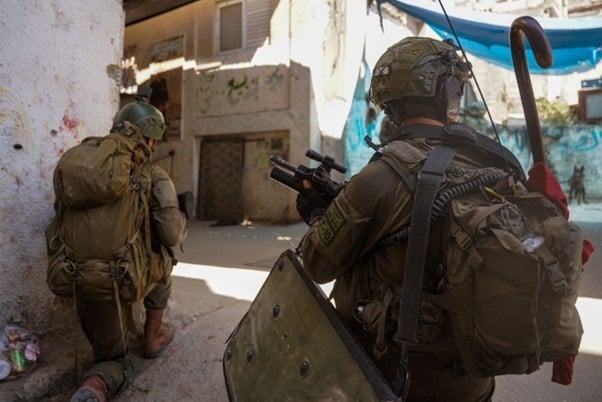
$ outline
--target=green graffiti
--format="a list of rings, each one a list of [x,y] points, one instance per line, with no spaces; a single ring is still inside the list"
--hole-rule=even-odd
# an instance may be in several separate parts
[[[237,83],[235,79],[231,78],[228,82],[229,91],[228,92],[228,96],[231,96],[232,92],[243,88],[247,85],[247,77],[245,73],[243,80],[241,82]]]
[[[267,76],[266,81],[266,82],[268,86],[271,91],[277,90],[277,86],[278,88],[282,83],[284,77],[279,68],[275,67],[273,71]]]

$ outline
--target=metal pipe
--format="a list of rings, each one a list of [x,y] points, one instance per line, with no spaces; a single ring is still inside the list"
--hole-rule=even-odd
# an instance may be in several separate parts
[[[510,41],[513,64],[522,104],[534,162],[534,164],[540,162],[545,164],[545,152],[539,119],[528,68],[526,60],[524,38],[526,34],[533,51],[537,62],[541,67],[546,68],[551,66],[553,62],[552,50],[549,41],[545,32],[538,22],[534,18],[527,16],[522,16],[515,19],[512,23],[510,33]]]

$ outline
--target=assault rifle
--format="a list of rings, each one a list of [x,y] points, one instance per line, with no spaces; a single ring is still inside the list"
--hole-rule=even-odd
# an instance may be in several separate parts
[[[270,161],[276,165],[271,170],[270,177],[291,189],[299,193],[304,193],[306,190],[303,185],[303,180],[308,180],[316,191],[331,199],[335,197],[346,184],[334,182],[330,177],[331,168],[343,174],[347,171],[346,167],[337,163],[333,158],[328,155],[324,156],[313,150],[309,149],[305,155],[309,158],[320,163],[319,167],[313,169],[303,165],[295,166],[276,155],[270,155]]]

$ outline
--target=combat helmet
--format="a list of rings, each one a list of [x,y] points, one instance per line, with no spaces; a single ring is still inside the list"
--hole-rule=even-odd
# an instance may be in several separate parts
[[[458,48],[451,43],[423,37],[408,37],[389,47],[379,59],[374,67],[370,90],[370,95],[372,102],[381,108],[397,122],[405,117],[410,117],[424,115],[444,119],[458,114],[464,85],[470,77],[471,64],[462,61],[457,52]]]
[[[137,101],[125,105],[117,114],[114,120],[113,127],[117,126],[125,121],[128,121],[141,129],[143,135],[148,138],[154,138],[158,143],[162,138],[166,127],[163,115],[157,108],[152,105],[142,101]]]

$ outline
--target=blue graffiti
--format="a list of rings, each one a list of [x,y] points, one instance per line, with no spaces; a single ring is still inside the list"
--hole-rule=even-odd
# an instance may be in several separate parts
[[[547,158],[548,167],[555,173],[563,186],[567,186],[574,166],[585,165],[588,194],[593,198],[602,198],[602,160],[599,156],[602,145],[602,125],[584,125],[576,124],[561,129],[548,127],[542,127],[544,134],[544,142]],[[366,119],[368,107],[365,97],[357,96],[353,101],[344,131],[346,151],[345,156],[345,163],[348,168],[348,178],[360,171],[367,163],[374,151],[368,147],[364,139],[367,134],[377,143],[382,115],[370,122]],[[497,125],[501,143],[516,155],[526,172],[532,167],[533,163],[529,139],[526,127]]]
[[[576,143],[572,146],[576,151],[581,152],[593,151],[594,149],[598,148],[600,144],[599,139],[600,133],[596,133],[595,130],[592,130],[589,136],[585,135],[581,135]]]

